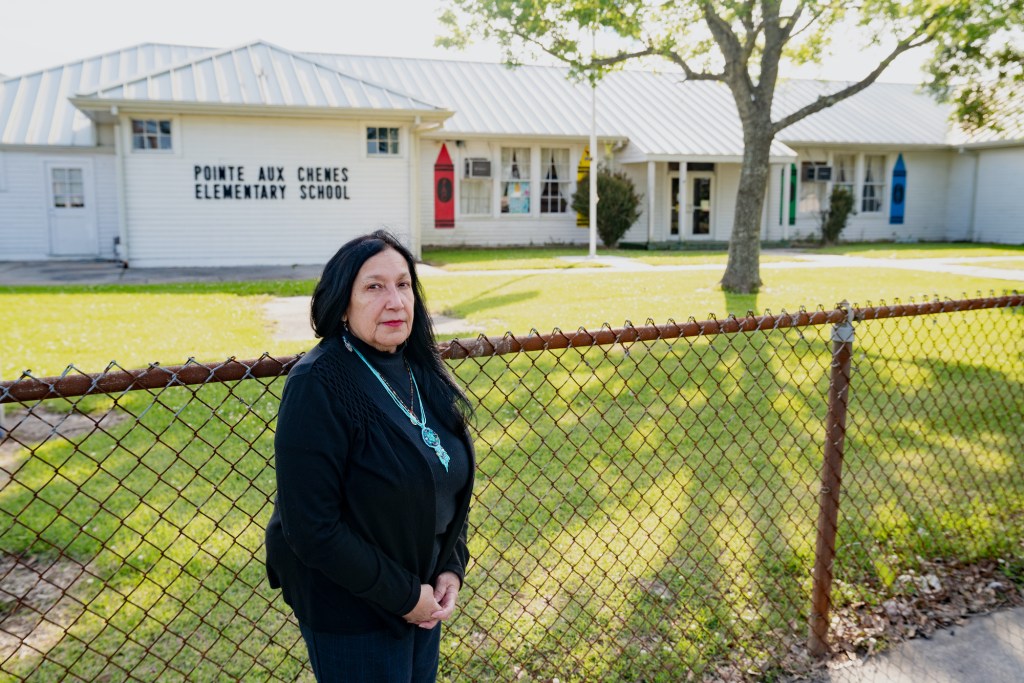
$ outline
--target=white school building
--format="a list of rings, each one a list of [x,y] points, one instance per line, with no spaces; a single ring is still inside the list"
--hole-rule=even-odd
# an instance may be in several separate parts
[[[418,251],[424,246],[586,244],[590,235],[569,205],[587,157],[591,123],[590,86],[570,81],[562,68],[294,52],[263,41],[230,49],[144,44],[0,81],[0,260],[119,259],[133,267],[320,264],[352,236],[385,226]],[[1024,243],[1024,128],[966,136],[949,121],[949,110],[910,85],[880,83],[779,133],[773,148],[761,238],[774,242],[810,237],[818,231],[821,210],[835,184],[853,192],[856,210],[842,236],[846,240],[902,240]],[[642,195],[642,215],[623,240],[630,243],[726,242],[730,235],[743,150],[741,130],[731,96],[722,83],[686,82],[669,68],[663,73],[629,70],[609,74],[597,87],[597,161],[629,175]],[[777,117],[843,84],[795,80],[779,84]]]

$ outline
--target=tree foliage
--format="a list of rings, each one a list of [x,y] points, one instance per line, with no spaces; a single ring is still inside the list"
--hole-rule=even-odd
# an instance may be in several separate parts
[[[504,48],[506,60],[512,64],[544,52],[567,64],[572,74],[594,80],[629,61],[670,62],[690,80],[720,81],[731,92],[743,129],[744,153],[724,288],[747,293],[759,287],[759,228],[768,180],[769,149],[777,132],[865,89],[903,52],[932,47],[930,89],[956,107],[958,117],[970,127],[987,125],[1004,113],[1011,87],[1022,80],[1021,32],[1024,27],[1024,0],[805,0],[450,0],[441,20],[450,32],[437,43],[455,47],[476,38],[495,40]],[[847,41],[858,34],[870,44],[887,46],[887,54],[859,81],[844,85],[792,111],[772,112],[781,66],[817,61],[826,55],[833,40]]]
[[[640,208],[641,196],[637,194],[634,184],[630,178],[621,172],[613,172],[601,165],[597,173],[597,189],[599,200],[597,204],[597,233],[606,247],[614,248],[629,229],[640,218]],[[577,190],[572,197],[572,209],[583,216],[589,214],[590,199],[589,194],[590,176],[589,172],[578,184]]]
[[[848,189],[842,186],[836,185],[832,191],[828,208],[821,212],[821,237],[823,244],[828,245],[837,244],[840,233],[846,226],[849,217],[853,212],[854,198]]]

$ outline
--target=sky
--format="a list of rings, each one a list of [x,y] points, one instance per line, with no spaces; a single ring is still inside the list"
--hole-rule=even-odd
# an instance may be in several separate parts
[[[486,61],[501,61],[497,46],[478,43],[463,51],[434,47],[434,39],[444,32],[437,18],[446,4],[444,0],[175,0],[166,3],[118,0],[0,0],[0,74],[19,75],[145,42],[169,43],[220,48],[234,47],[260,39],[293,51]],[[840,46],[838,55],[827,67],[784,72],[783,76],[858,80],[880,58],[850,45]],[[880,81],[920,83],[921,56],[908,55],[889,68]]]

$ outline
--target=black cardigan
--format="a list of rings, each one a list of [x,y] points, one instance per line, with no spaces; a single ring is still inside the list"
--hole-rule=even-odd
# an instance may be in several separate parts
[[[437,566],[429,566],[435,550],[435,488],[433,471],[414,440],[417,435],[361,361],[335,338],[324,340],[301,359],[289,373],[283,394],[275,439],[275,461],[278,490],[274,511],[266,529],[267,575],[272,588],[280,587],[299,620],[315,630],[340,633],[357,633],[388,629],[397,635],[412,627],[401,618],[417,605],[421,584],[433,583],[439,573],[451,570],[463,580],[468,559],[466,532],[475,465],[471,441],[465,429],[461,432],[469,459],[469,483],[456,494],[456,515],[442,539]]]

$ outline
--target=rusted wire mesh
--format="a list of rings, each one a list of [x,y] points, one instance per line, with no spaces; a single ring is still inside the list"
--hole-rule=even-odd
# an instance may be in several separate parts
[[[1024,508],[1024,297],[857,308],[843,439],[826,434],[840,310],[487,339],[446,344],[441,348],[474,402],[479,474],[471,523],[472,563],[460,610],[442,641],[442,680],[760,680],[841,665],[893,642],[1020,599]],[[127,371],[114,366],[94,377],[70,369],[62,378],[23,378],[0,385],[6,412],[0,454],[0,676],[38,681],[311,680],[303,644],[289,609],[264,580],[262,538],[274,495],[272,432],[285,375],[295,358]],[[825,615],[812,608],[823,455],[828,438],[845,449],[836,536]],[[809,625],[827,619],[829,658],[817,660],[808,653]]]

